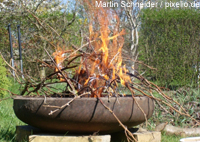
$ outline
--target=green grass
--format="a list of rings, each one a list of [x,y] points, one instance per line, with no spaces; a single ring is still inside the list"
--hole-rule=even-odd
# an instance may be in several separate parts
[[[11,99],[9,99],[1,102],[0,103],[0,119],[1,117],[0,124],[0,141],[4,141],[6,142],[10,141],[14,141],[15,135],[15,129],[16,125],[20,125],[25,124],[19,120],[15,115],[12,107],[13,105],[13,100]]]
[[[182,138],[184,137],[173,135],[168,135],[164,133],[162,133],[161,142],[179,142],[181,138]]]
[[[10,97],[10,99],[8,99],[0,101],[0,133],[0,141],[2,142],[6,142],[15,141],[15,134],[16,126],[19,125],[24,125],[24,123],[17,118],[14,113],[13,108],[13,101]],[[19,88],[21,86],[17,83],[13,83],[11,87],[10,88],[11,91],[15,93],[19,93]],[[9,97],[9,94],[7,94],[6,93],[5,98]]]

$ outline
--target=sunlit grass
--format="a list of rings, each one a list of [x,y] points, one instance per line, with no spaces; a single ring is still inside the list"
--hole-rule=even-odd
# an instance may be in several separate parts
[[[162,133],[161,142],[179,142],[182,137],[183,139],[183,137],[175,135],[168,135],[164,133]]]
[[[17,118],[14,113],[13,108],[13,99],[9,98],[11,99],[4,100],[0,102],[0,134],[0,141],[2,142],[6,142],[15,141],[15,134],[16,126],[19,125],[24,125],[24,123]],[[10,88],[10,90],[18,94],[20,85],[18,83],[14,83]],[[9,97],[9,94],[7,94],[4,98]]]

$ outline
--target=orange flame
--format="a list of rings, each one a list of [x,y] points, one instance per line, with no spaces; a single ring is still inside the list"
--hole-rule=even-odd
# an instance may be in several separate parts
[[[59,71],[58,68],[61,70],[63,68],[62,64],[65,59],[65,54],[66,52],[60,49],[57,49],[59,50],[55,50],[57,51],[53,53],[54,59],[58,67],[59,68],[55,67],[55,72]],[[60,81],[64,81],[64,80],[61,74],[59,72],[58,77],[60,80]]]
[[[128,71],[125,65],[123,67],[122,53],[122,49],[124,42],[123,36],[125,33],[125,29],[119,30],[119,19],[117,15],[111,10],[106,8],[95,8],[94,10],[95,1],[92,1],[93,5],[91,5],[87,0],[85,1],[89,6],[88,10],[90,15],[89,34],[89,38],[90,44],[89,42],[88,48],[92,53],[86,57],[82,57],[81,63],[76,73],[80,79],[78,82],[83,86],[89,86],[93,89],[91,97],[101,97],[102,93],[105,88],[102,86],[105,86],[107,81],[114,81],[116,84],[116,79],[120,79],[121,84],[124,86],[126,83],[131,81],[130,77],[126,74]],[[60,50],[53,53],[56,62],[60,70],[62,67],[62,63],[65,59],[63,50]]]
[[[95,60],[92,61],[92,63],[88,63],[91,65],[88,79],[86,80],[85,81],[84,85],[87,85],[90,81],[91,88],[97,88],[105,85],[105,81],[103,81],[98,77],[102,76],[105,80],[114,80],[119,77],[120,81],[122,85],[125,85],[125,83],[131,81],[130,77],[125,73],[129,71],[126,68],[126,66],[122,66],[123,61],[122,58],[122,49],[124,41],[123,37],[121,37],[125,34],[125,30],[123,28],[120,32],[119,29],[119,20],[118,16],[109,9],[99,8],[94,9],[94,7],[90,3],[86,1],[86,2],[89,6],[89,14],[93,16],[91,16],[89,28],[90,40],[97,40],[90,46],[94,46],[94,51],[97,55],[101,55],[101,57],[97,56]],[[93,97],[100,96],[103,90],[104,89],[100,89]],[[113,73],[109,74],[109,72],[111,69]]]

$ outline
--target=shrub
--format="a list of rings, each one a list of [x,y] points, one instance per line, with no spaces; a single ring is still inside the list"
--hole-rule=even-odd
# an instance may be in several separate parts
[[[7,92],[6,93],[6,88],[7,90],[10,84],[10,82],[7,76],[7,69],[5,68],[5,64],[2,58],[0,56],[0,98],[4,97],[4,96]]]
[[[197,82],[197,73],[194,68],[195,64],[196,66],[200,60],[199,52],[200,53],[199,43],[200,31],[199,33],[200,23],[200,17],[199,10],[191,9],[166,9],[145,9],[141,17],[141,21],[140,38],[139,45],[140,55],[139,59],[143,61],[147,64],[157,69],[157,71],[154,71],[142,68],[146,70],[146,75],[152,77],[156,78],[158,85],[163,86],[182,86],[196,82]]]

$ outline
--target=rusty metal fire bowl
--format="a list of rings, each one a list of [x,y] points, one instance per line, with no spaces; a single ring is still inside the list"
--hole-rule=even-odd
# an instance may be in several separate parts
[[[48,114],[57,108],[46,107],[47,105],[56,106],[62,106],[68,102],[73,98],[64,98],[46,97],[48,98],[40,97],[30,97],[16,96],[14,99],[14,104],[13,108],[16,115],[20,120],[32,126],[39,128],[43,130],[54,132],[59,132],[66,133],[64,132],[85,133],[100,132],[107,133],[116,132],[124,129],[118,124],[118,122],[111,112],[105,108],[97,98],[80,98],[76,99],[68,106],[56,112],[51,115]],[[107,106],[114,112],[121,122],[129,128],[145,122],[145,116],[132,97],[112,97],[108,99],[108,97],[101,97],[102,102]],[[143,96],[144,97],[135,97],[135,99],[143,110],[148,118],[152,116],[154,109],[154,104],[153,100],[147,97]]]

